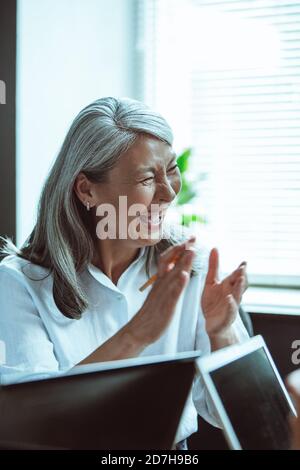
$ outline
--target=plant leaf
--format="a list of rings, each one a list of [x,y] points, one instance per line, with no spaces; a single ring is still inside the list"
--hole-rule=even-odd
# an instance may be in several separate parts
[[[191,148],[187,148],[189,149],[184,150],[181,155],[179,155],[177,159],[177,163],[179,170],[181,174],[185,173],[188,169],[189,159],[192,153],[192,149]]]
[[[182,214],[181,219],[181,225],[188,226],[193,222],[204,224],[207,222],[205,218],[205,217],[202,216],[197,214]]]

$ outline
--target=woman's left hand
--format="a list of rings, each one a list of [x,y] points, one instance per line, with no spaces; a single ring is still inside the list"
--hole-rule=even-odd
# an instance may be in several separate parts
[[[220,282],[218,275],[219,257],[217,249],[211,249],[209,260],[209,265],[201,300],[202,311],[206,320],[206,330],[210,338],[224,335],[229,330],[237,315],[242,296],[248,286],[246,270],[246,262],[241,263],[235,271]]]

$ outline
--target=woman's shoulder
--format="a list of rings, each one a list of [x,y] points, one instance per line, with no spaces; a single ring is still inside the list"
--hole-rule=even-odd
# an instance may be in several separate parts
[[[6,276],[15,278],[19,279],[34,278],[37,280],[42,280],[45,276],[49,274],[49,270],[39,265],[33,263],[28,260],[21,257],[15,254],[5,256],[0,263],[0,277]]]

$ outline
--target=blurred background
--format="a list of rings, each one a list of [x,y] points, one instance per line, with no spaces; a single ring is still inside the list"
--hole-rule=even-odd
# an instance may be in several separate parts
[[[34,224],[38,198],[45,178],[71,122],[80,109],[95,99],[105,96],[126,96],[141,100],[162,113],[172,126],[175,136],[174,147],[179,157],[185,186],[172,212],[173,219],[191,226],[201,240],[220,249],[223,273],[228,272],[243,260],[247,260],[252,289],[246,295],[245,302],[260,309],[267,303],[269,310],[278,305],[295,314],[300,311],[300,9],[300,1],[290,0],[28,0],[9,1],[1,2],[2,14],[1,62],[0,77],[7,84],[7,103],[0,106],[1,141],[2,145],[0,171],[4,179],[1,192],[1,235],[10,235],[20,244],[24,242]]]

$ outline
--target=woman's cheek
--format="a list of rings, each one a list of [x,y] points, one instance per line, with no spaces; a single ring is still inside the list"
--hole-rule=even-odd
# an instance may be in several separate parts
[[[148,207],[151,203],[155,194],[155,186],[154,184],[142,186],[138,188],[133,196],[132,201],[133,204],[137,203],[142,204]]]
[[[171,183],[171,185],[173,189],[173,190],[177,195],[180,192],[182,184],[181,177],[179,173],[176,175]]]

